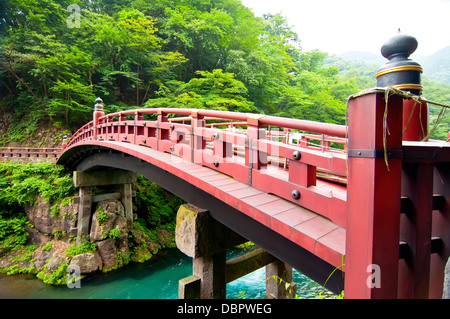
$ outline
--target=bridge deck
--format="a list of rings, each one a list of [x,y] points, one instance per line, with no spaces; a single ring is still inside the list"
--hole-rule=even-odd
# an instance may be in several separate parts
[[[328,219],[282,198],[269,194],[243,183],[237,181],[233,178],[207,167],[203,167],[170,154],[160,152],[147,147],[122,142],[106,141],[96,141],[94,144],[112,149],[137,157],[189,182],[198,188],[212,195],[295,243],[332,265],[336,267],[343,267],[343,260],[345,253],[345,229],[337,225]],[[315,186],[345,195],[345,187],[329,182],[321,181]],[[272,173],[277,172],[282,176],[284,169],[272,167],[267,170]],[[94,141],[90,141],[85,144],[92,145]]]

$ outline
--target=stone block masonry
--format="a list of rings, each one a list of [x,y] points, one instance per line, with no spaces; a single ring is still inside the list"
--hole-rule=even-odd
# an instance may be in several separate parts
[[[132,172],[120,170],[109,170],[105,171],[85,172],[74,171],[73,176],[74,186],[79,188],[80,205],[79,208],[77,238],[77,244],[79,244],[89,236],[89,232],[92,215],[92,204],[94,200],[92,193],[92,188],[95,187],[116,185],[120,192],[119,198],[120,197],[124,210],[124,215],[130,226],[133,220],[132,185],[137,180],[137,175]],[[117,193],[112,193],[110,194],[105,194],[102,199],[106,199],[110,195],[115,197]],[[101,195],[97,195],[97,197],[102,197]]]
[[[226,284],[267,265],[266,270],[266,294],[268,298],[275,298],[279,299],[290,298],[294,295],[296,286],[291,284],[292,280],[292,268],[279,260],[262,249],[257,249],[243,256],[227,261],[226,254],[227,249],[246,242],[247,240],[211,217],[208,211],[196,207],[190,204],[185,204],[180,207],[177,214],[176,237],[177,247],[186,255],[193,258],[193,275],[179,281],[179,299],[226,299]],[[284,289],[286,283],[290,284],[290,291]]]

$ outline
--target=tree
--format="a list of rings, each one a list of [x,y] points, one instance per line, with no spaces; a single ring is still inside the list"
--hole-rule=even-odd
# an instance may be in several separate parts
[[[185,56],[188,60],[184,67],[184,71],[180,79],[187,82],[194,76],[196,71],[213,70],[211,69],[219,68],[223,65],[226,51],[232,32],[231,28],[233,21],[229,15],[222,10],[212,9],[206,12],[200,11],[194,6],[189,6],[181,5],[173,9],[168,8],[166,11],[167,17],[164,21],[164,28],[160,32],[166,40],[164,47],[165,50],[179,52]]]
[[[197,71],[196,74],[202,77],[192,79],[187,83],[173,82],[174,86],[172,89],[167,88],[166,92],[161,92],[161,97],[153,100],[149,100],[146,105],[148,107],[170,107],[193,108],[204,108],[228,111],[247,112],[253,112],[256,110],[252,102],[248,101],[246,97],[247,91],[243,83],[235,79],[233,74],[229,73],[224,73],[221,69],[217,69],[212,72],[202,71]]]
[[[79,1],[82,8],[81,17],[81,24],[79,28],[69,28],[67,24],[67,11],[68,1],[54,1],[48,0],[37,2],[22,0],[11,0],[8,5],[3,21],[9,33],[0,37],[0,66],[5,78],[3,82],[9,93],[8,99],[14,99],[24,90],[34,99],[33,107],[29,111],[34,113],[33,117],[44,120],[57,121],[62,120],[69,126],[77,126],[89,119],[88,110],[92,110],[95,97],[100,95],[112,104],[132,103],[139,105],[152,94],[159,81],[172,77],[171,71],[187,60],[179,52],[161,51],[164,40],[158,36],[158,29],[155,24],[156,20],[135,9],[128,9],[125,5],[113,6],[111,1],[93,1],[88,4]],[[15,110],[21,110],[23,106],[15,104]],[[14,105],[7,100],[3,105]]]
[[[302,53],[299,37],[284,17],[279,14],[257,17],[239,0],[155,0],[150,2],[143,0],[110,0],[74,1],[81,9],[79,27],[69,28],[67,24],[69,0],[47,0],[36,2],[25,0],[10,0],[0,15],[0,63],[3,87],[6,96],[0,103],[0,107],[16,113],[22,123],[20,127],[35,127],[38,120],[63,122],[73,130],[89,119],[96,95],[104,99],[106,112],[139,107],[191,107],[272,114],[339,123],[345,120],[345,96],[357,92],[354,81],[339,74],[336,68],[323,66],[326,53],[315,51]]]

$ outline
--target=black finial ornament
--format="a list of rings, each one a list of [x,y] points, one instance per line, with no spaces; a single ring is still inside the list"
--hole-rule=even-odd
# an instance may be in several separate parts
[[[99,97],[94,101],[96,102],[95,107],[95,111],[103,111],[103,100]]]
[[[421,85],[421,74],[423,70],[420,64],[409,59],[409,56],[416,51],[418,44],[417,39],[409,35],[404,34],[399,30],[398,34],[396,35],[384,44],[381,49],[381,54],[390,61],[380,68],[376,76],[378,87],[385,87],[392,86],[401,90],[408,91],[416,95],[420,95],[423,88]]]

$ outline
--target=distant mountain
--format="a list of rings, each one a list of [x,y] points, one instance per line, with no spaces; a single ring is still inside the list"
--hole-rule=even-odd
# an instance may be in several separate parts
[[[433,81],[447,83],[445,84],[450,84],[450,47],[446,47],[429,56],[414,56],[410,57],[415,61],[421,64],[424,69],[424,76]],[[363,62],[368,64],[382,66],[388,61],[380,55],[368,52],[356,51],[349,51],[338,55],[338,57],[344,60]]]
[[[428,77],[430,80],[450,84],[450,46],[442,49],[427,57],[417,57],[416,60],[421,64],[424,69],[424,76]]]
[[[380,66],[384,64],[387,60],[381,56],[381,54],[377,55],[373,53],[369,52],[357,51],[348,51],[338,55],[340,57],[346,60],[353,60],[363,62],[370,64],[375,64]]]
[[[338,55],[328,55],[324,62],[324,67],[336,67],[339,71],[339,76],[345,80],[353,80],[359,91],[375,87],[376,83],[375,77],[380,67],[388,61],[381,56],[378,57],[374,54],[366,52],[359,52],[353,51]],[[424,87],[423,95],[431,101],[435,101],[447,104],[450,104],[450,47],[438,51],[431,55],[426,57],[417,55],[413,55],[411,59],[421,64],[424,69],[424,77],[421,82]],[[448,133],[450,130],[450,117],[445,116],[432,134],[430,138],[441,140],[447,140]],[[430,105],[430,125],[433,126],[441,110],[440,106]]]

